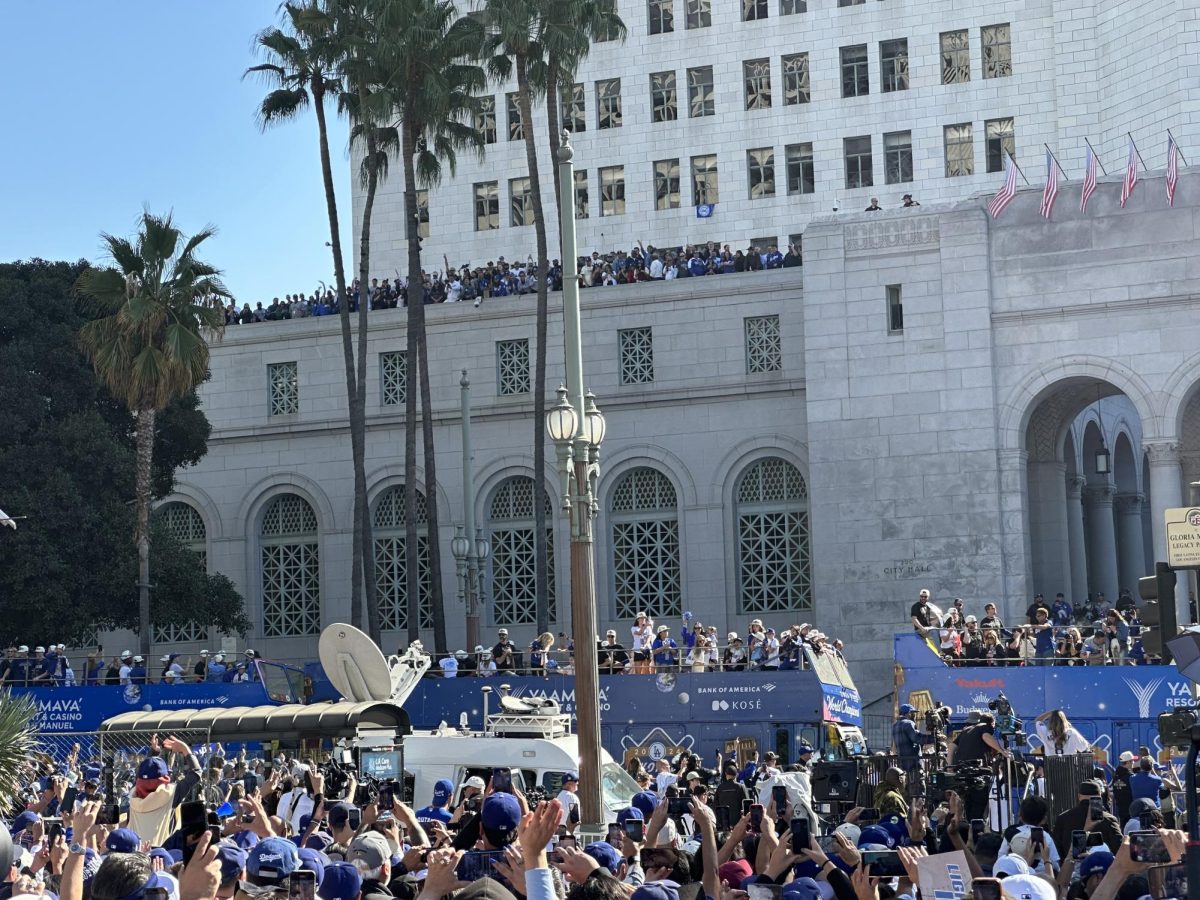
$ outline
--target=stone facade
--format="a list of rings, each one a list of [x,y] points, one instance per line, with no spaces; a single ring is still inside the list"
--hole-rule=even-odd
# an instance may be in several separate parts
[[[1180,504],[1200,454],[1197,414],[1200,347],[1200,171],[1184,170],[1174,208],[1166,208],[1162,178],[1146,179],[1122,211],[1115,180],[1103,180],[1087,216],[1077,213],[1077,185],[1061,196],[1051,223],[1038,216],[1039,190],[1023,190],[998,222],[988,219],[983,201],[818,219],[808,226],[804,268],[584,291],[585,371],[610,425],[602,454],[597,562],[600,625],[628,635],[629,618],[616,615],[614,553],[614,487],[635,467],[649,467],[664,475],[674,492],[681,606],[702,621],[740,632],[755,615],[776,626],[803,619],[844,640],[880,694],[890,685],[890,641],[921,586],[940,599],[962,596],[974,611],[993,598],[1013,620],[1037,590],[1083,599],[1089,591],[1114,592],[1163,555],[1162,509]],[[180,475],[177,500],[193,505],[204,521],[209,565],[231,576],[244,593],[256,628],[248,642],[271,656],[312,658],[314,637],[264,637],[264,512],[280,493],[302,496],[315,511],[320,623],[347,619],[352,496],[338,320],[329,318],[233,327],[216,347],[203,401],[214,428],[207,458]],[[507,476],[531,474],[532,398],[499,394],[498,342],[534,339],[533,297],[428,309],[433,412],[437,425],[439,534],[451,649],[462,646],[463,622],[449,549],[454,524],[462,521],[459,377],[465,367],[474,385],[475,521],[489,529],[489,505]],[[806,494],[788,507],[808,528],[812,609],[762,614],[744,610],[739,487],[746,472],[765,458],[783,460],[803,476]],[[368,482],[373,504],[403,477],[403,409],[383,404],[381,353],[404,349],[403,310],[372,313],[368,373]],[[747,321],[778,315],[778,371],[751,372],[747,355]],[[653,380],[622,384],[621,330],[651,329]],[[296,411],[270,415],[269,365],[296,363]],[[567,527],[556,512],[554,543],[560,629],[568,608]],[[548,384],[561,380],[561,306],[551,295]],[[1102,423],[1115,474],[1099,479],[1090,467]],[[904,319],[889,322],[889,286],[899,286]],[[540,480],[552,498],[558,485],[551,453]],[[530,641],[532,626],[513,628],[518,643]],[[485,611],[484,634],[492,635],[495,618]]]

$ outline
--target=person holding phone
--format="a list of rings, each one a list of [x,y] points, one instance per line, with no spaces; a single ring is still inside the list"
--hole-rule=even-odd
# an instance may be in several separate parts
[[[1047,874],[1056,873],[1062,864],[1056,842],[1050,832],[1042,827],[1049,810],[1048,802],[1042,797],[1031,795],[1022,800],[1018,809],[1020,824],[1011,839],[1007,839],[1002,843],[999,853],[1000,857],[1010,853],[1010,844],[1015,845],[1012,851],[1023,855],[1020,840],[1023,839],[1031,845],[1037,858],[1048,863]],[[1040,863],[1034,868],[1038,873],[1043,869]]]
[[[1121,825],[1115,816],[1105,811],[1103,803],[1103,788],[1098,781],[1088,780],[1080,784],[1075,806],[1058,814],[1052,832],[1055,846],[1066,847],[1071,846],[1071,833],[1076,830],[1099,833],[1110,852],[1115,852],[1121,843],[1122,837]]]
[[[560,819],[560,825],[567,827],[572,833],[579,820],[579,800],[578,796],[579,782],[579,775],[575,772],[566,772],[563,777],[560,791],[556,798],[563,808]]]

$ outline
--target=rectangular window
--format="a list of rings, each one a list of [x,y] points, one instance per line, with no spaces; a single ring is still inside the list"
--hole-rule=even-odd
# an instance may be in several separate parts
[[[497,143],[495,98],[492,96],[476,98],[476,103],[474,116],[475,128],[482,136],[486,144]]]
[[[601,216],[611,216],[625,214],[625,191],[624,166],[613,166],[599,168],[601,211]]]
[[[771,105],[771,82],[770,59],[757,59],[743,62],[743,70],[745,105],[746,110],[770,109]]]
[[[294,361],[268,365],[269,411],[271,416],[294,414],[298,412],[298,363]]]
[[[689,97],[689,117],[703,117],[715,115],[715,97],[712,65],[687,69],[687,73]]]
[[[780,15],[802,14],[807,12],[807,0],[780,0]]]
[[[782,351],[779,315],[768,315],[766,316],[748,317],[744,319],[745,337],[745,350],[747,373],[753,374],[778,371],[782,370]]]
[[[1006,153],[1015,159],[1015,130],[1014,119],[1010,117],[990,120],[985,121],[986,156],[988,173],[1002,172],[1004,168],[1004,157]]]
[[[381,406],[397,406],[406,402],[407,375],[406,352],[402,351],[380,353],[381,389]]]
[[[598,129],[620,128],[622,123],[621,100],[621,83],[619,78],[600,80],[596,82],[596,90],[598,125]]]
[[[1011,42],[1011,32],[1009,23],[981,27],[983,75],[985,79],[1012,76]]]
[[[506,96],[508,141],[522,141],[524,137],[519,105],[519,95],[515,92],[509,92]]]
[[[880,62],[882,86],[882,92],[891,92],[907,90],[909,86],[909,79],[908,50],[907,39],[897,39],[880,42]]]
[[[815,190],[815,181],[813,151],[813,143],[807,143],[791,144],[786,146],[787,188],[788,194],[812,194]]]
[[[903,316],[902,293],[901,285],[887,285],[886,290],[888,334],[901,334],[903,330]]]
[[[429,200],[429,192],[425,189],[418,189],[416,193],[417,205],[417,233],[419,238],[428,238],[430,233]]]
[[[711,26],[711,0],[683,0],[686,4],[686,29],[706,28]]]
[[[576,83],[562,87],[561,119],[563,128],[575,135],[586,131],[585,89],[583,83]]]
[[[781,60],[783,79],[783,105],[796,105],[810,102],[811,97],[810,88],[810,69],[808,52],[782,56]]]
[[[503,396],[529,393],[531,389],[529,339],[496,341],[498,394]]]
[[[747,150],[747,159],[749,182],[749,194],[751,200],[775,197],[774,149],[769,147]]]
[[[768,15],[768,0],[741,0],[742,10],[742,21],[753,21],[766,19]]]
[[[649,30],[650,35],[669,33],[673,32],[674,0],[648,0]]]
[[[717,158],[715,154],[691,157],[693,196],[693,206],[707,205],[712,205],[718,203],[718,183]]]
[[[679,158],[654,161],[655,205],[656,210],[662,210],[679,208],[681,203],[680,190],[680,169]]]
[[[495,230],[499,228],[499,207],[498,182],[475,183],[474,187],[475,209],[475,231]]]
[[[953,84],[966,83],[970,81],[969,33],[967,29],[941,33],[940,38],[941,74],[943,84]]]
[[[574,184],[576,219],[589,219],[589,199],[588,174],[586,170],[578,170],[574,171]]]
[[[973,175],[974,169],[973,131],[972,122],[944,126],[945,177],[956,177]]]
[[[865,0],[838,0],[838,7],[841,8],[865,4]]]
[[[846,174],[845,184],[847,188],[869,187],[873,185],[872,140],[870,135],[844,138],[844,150]]]
[[[887,184],[907,183],[913,181],[913,160],[912,139],[910,131],[884,133],[885,171],[885,180]]]
[[[677,100],[676,75],[674,71],[650,73],[650,83],[652,114],[652,122],[676,121],[678,117]]]
[[[651,327],[618,330],[620,358],[620,381],[622,385],[650,383],[654,381],[653,341]]]
[[[516,227],[532,225],[534,220],[533,200],[529,177],[509,179],[510,197],[510,225]]]
[[[857,45],[840,48],[842,87],[842,98],[848,98],[862,96],[869,94],[869,81],[867,45]]]

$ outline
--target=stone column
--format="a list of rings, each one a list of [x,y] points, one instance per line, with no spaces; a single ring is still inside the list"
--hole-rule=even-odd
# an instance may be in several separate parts
[[[1076,475],[1066,478],[1066,514],[1069,550],[1069,562],[1070,582],[1064,593],[1073,607],[1080,608],[1085,601],[1088,590],[1088,576],[1087,553],[1083,516],[1082,491],[1086,481],[1084,477]]]
[[[1143,442],[1149,457],[1150,471],[1150,492],[1154,558],[1146,562],[1152,567],[1154,562],[1167,560],[1164,510],[1184,505],[1179,441],[1167,439]],[[1189,624],[1191,618],[1188,599],[1188,578],[1178,578],[1176,589],[1177,622],[1181,625]]]
[[[1088,485],[1085,489],[1084,494],[1087,505],[1088,555],[1089,587],[1093,596],[1102,591],[1107,601],[1114,605],[1117,597],[1117,552],[1113,506],[1116,490],[1111,483]]]
[[[1129,589],[1136,598],[1138,589],[1138,579],[1147,573],[1144,557],[1142,526],[1142,510],[1144,499],[1143,495],[1136,493],[1118,495],[1116,499],[1116,525],[1119,554],[1120,587]]]
[[[1035,461],[1029,463],[1028,480],[1029,509],[1033,555],[1033,589],[1050,596],[1061,590],[1069,596],[1071,591],[1070,584],[1069,547],[1065,482],[1065,464],[1055,461]]]

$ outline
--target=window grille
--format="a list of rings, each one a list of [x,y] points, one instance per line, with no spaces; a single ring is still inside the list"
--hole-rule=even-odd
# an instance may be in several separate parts
[[[623,385],[649,383],[654,381],[653,339],[651,326],[619,330],[620,368],[620,383]]]
[[[321,608],[320,561],[317,518],[309,503],[295,494],[284,494],[273,499],[266,509],[260,530],[263,607],[263,635],[270,638],[319,634]]]
[[[405,631],[408,626],[408,602],[405,499],[405,485],[394,485],[387,488],[376,501],[373,517],[373,537],[381,631]],[[426,498],[422,491],[416,490],[416,512],[418,563],[418,596],[420,627],[426,629],[434,627],[430,598],[431,582]]]
[[[271,416],[294,414],[298,412],[298,363],[293,361],[268,365],[269,403]]]
[[[530,372],[530,356],[528,339],[497,341],[498,391],[499,395],[512,395],[529,393],[531,389]]]
[[[768,316],[748,317],[744,320],[745,328],[745,349],[748,373],[755,374],[782,370],[782,348],[779,315],[769,315]]]
[[[667,477],[655,469],[640,467],[625,473],[613,488],[609,507],[616,618],[632,620],[638,611],[649,610],[653,615],[677,617],[682,614],[680,550],[677,498],[675,489]]]
[[[407,368],[405,351],[393,351],[380,354],[381,380],[381,404],[385,406],[396,406],[404,404],[406,400]]]
[[[513,476],[502,482],[496,490],[489,505],[489,530],[492,549],[491,562],[493,605],[493,617],[495,625],[528,625],[536,622],[536,559],[534,533],[534,480],[527,476]],[[555,608],[554,548],[552,526],[553,512],[549,496],[543,489],[542,495],[547,521],[547,553],[548,593],[552,615]]]
[[[735,520],[738,539],[738,586],[740,611],[744,613],[763,613],[811,608],[811,567],[807,487],[801,473],[787,461],[777,458],[767,458],[753,464],[742,474],[735,491]]]
[[[155,516],[184,547],[195,554],[202,568],[207,568],[206,526],[199,512],[188,503],[176,501],[161,505],[155,512]],[[166,644],[204,641],[208,636],[207,625],[190,621],[184,623],[153,626],[153,641],[158,644]]]

